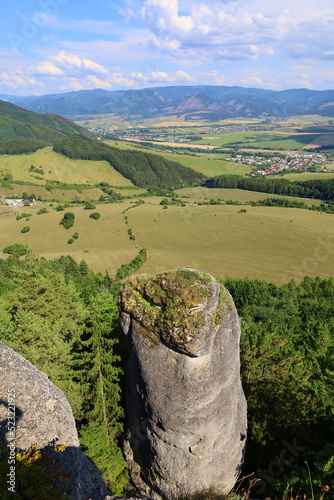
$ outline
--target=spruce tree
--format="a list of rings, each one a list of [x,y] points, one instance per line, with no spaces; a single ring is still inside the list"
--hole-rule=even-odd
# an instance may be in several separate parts
[[[85,409],[84,416],[84,422],[80,431],[80,440],[86,454],[99,470],[103,478],[113,494],[120,495],[128,482],[128,478],[125,462],[118,444],[118,439],[123,429],[122,424],[124,414],[121,404],[120,378],[122,371],[119,366],[120,358],[114,352],[117,339],[112,338],[111,331],[117,319],[117,310],[115,302],[107,296],[96,299],[95,304],[91,306],[86,332],[81,341],[82,351],[77,353],[77,366],[81,368],[78,375],[84,388]]]

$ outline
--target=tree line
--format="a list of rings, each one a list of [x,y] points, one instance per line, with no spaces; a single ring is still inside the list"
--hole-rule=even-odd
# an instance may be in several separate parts
[[[48,144],[44,141],[36,139],[32,139],[16,138],[16,139],[5,141],[0,142],[0,154],[16,155],[17,154],[29,154],[34,152],[47,146]]]
[[[176,162],[170,161],[161,156],[140,151],[132,150],[121,150],[110,146],[90,138],[76,134],[65,138],[56,140],[53,147],[54,151],[72,159],[81,159],[99,161],[108,161],[112,167],[139,187],[146,188],[150,186],[161,186],[173,189],[187,186],[198,185],[204,181],[204,176],[200,173],[195,171]]]
[[[237,175],[221,175],[206,180],[203,186],[211,188],[232,188],[274,194],[307,198],[319,199],[330,202],[334,201],[334,179],[318,179],[302,181],[289,181],[288,179],[278,178],[273,179],[265,178],[248,178]]]

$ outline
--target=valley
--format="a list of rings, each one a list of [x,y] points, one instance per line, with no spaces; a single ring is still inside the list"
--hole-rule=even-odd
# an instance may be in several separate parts
[[[3,205],[0,209],[0,250],[12,243],[25,243],[33,252],[50,259],[69,254],[78,262],[84,259],[93,271],[114,275],[121,265],[130,262],[142,247],[147,249],[148,259],[140,271],[151,274],[179,267],[189,266],[202,269],[220,278],[246,276],[282,284],[292,279],[299,281],[306,275],[327,277],[334,274],[331,245],[334,234],[334,214],[321,212],[321,199],[273,194],[239,189],[203,187],[205,179],[223,175],[237,175],[242,177],[273,174],[271,178],[285,178],[292,181],[319,179],[334,179],[333,157],[331,147],[334,142],[334,130],[331,119],[319,115],[292,117],[288,119],[238,119],[209,122],[186,121],[181,117],[145,118],[130,126],[119,116],[108,115],[108,127],[104,127],[106,117],[84,122],[90,133],[99,139],[99,145],[89,139],[63,142],[67,156],[55,151],[52,146],[43,147],[30,154],[0,155],[0,193]],[[127,173],[113,166],[114,159],[99,159],[99,150],[107,152],[104,145],[111,146],[112,155],[122,154],[134,159],[133,168],[149,154],[168,162],[186,167],[202,175],[191,185],[183,185],[179,181],[159,187],[145,187],[143,173],[130,179]],[[63,213],[56,210],[59,205],[76,215],[73,230],[65,230],[59,223]],[[101,218],[93,221],[82,204],[86,201],[93,201]],[[285,201],[292,206],[254,206],[270,199]],[[303,158],[304,168],[287,169],[294,157]],[[28,210],[31,220],[15,220],[17,215]],[[18,200],[18,207],[5,206],[8,198]],[[80,236],[69,244],[73,232]],[[20,232],[28,224],[30,229],[26,234]],[[327,142],[328,148],[315,149]],[[29,197],[34,200],[31,205],[25,201]],[[41,208],[47,213],[36,215]]]
[[[333,472],[323,475],[334,454],[327,437],[332,428],[332,347],[334,252],[334,130],[330,107],[328,117],[316,113],[313,95],[307,95],[315,113],[282,116],[274,93],[268,91],[265,104],[258,91],[217,105],[217,96],[188,95],[186,87],[182,96],[170,88],[162,98],[151,92],[119,92],[107,113],[77,114],[77,125],[56,115],[38,114],[5,102],[0,120],[0,238],[2,339],[44,372],[63,389],[73,409],[85,454],[93,460],[110,490],[119,497],[129,485],[129,477],[118,439],[122,429],[124,413],[121,392],[127,383],[121,377],[127,355],[119,325],[119,297],[126,278],[133,288],[133,274],[150,276],[188,266],[212,275],[232,293],[241,321],[241,377],[247,399],[249,428],[243,474],[248,478],[257,476],[253,498],[280,498],[290,479],[299,489],[305,463],[296,465],[297,477],[290,471],[267,484],[267,467],[281,459],[281,437],[294,444],[297,435],[308,461],[318,455],[324,459],[312,465],[317,484],[329,483]],[[177,307],[171,306],[171,287],[165,287],[165,276],[150,296],[141,275],[132,302],[137,312],[157,310],[147,301],[164,297],[161,318],[169,336],[171,328],[178,332],[183,322],[184,306],[179,293],[189,282],[189,271],[181,271],[182,281],[173,282]],[[84,91],[53,101],[47,95],[42,103],[35,99],[34,106],[65,113],[69,106],[77,113],[83,109],[77,99],[93,95]],[[290,94],[280,93],[280,99],[289,98],[291,109],[303,108],[303,98],[294,102]],[[101,410],[110,404],[112,419],[107,430]],[[199,498],[218,498],[201,492]],[[67,328],[74,328],[74,335],[67,337]],[[165,303],[172,313],[166,316]]]

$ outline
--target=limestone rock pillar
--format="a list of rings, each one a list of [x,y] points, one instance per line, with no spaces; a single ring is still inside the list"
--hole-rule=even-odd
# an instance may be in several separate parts
[[[240,324],[236,309],[229,292],[218,284],[211,276],[192,269],[181,269],[175,272],[161,274],[153,278],[137,277],[130,279],[125,285],[121,293],[120,304],[122,327],[127,337],[130,354],[127,369],[127,401],[128,429],[124,447],[133,481],[142,494],[165,499],[181,493],[189,493],[213,487],[228,493],[237,480],[242,464],[246,438],[246,403],[241,385],[239,353]]]

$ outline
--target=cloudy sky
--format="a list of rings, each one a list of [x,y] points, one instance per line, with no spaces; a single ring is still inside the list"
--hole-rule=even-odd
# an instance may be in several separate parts
[[[216,0],[127,0],[16,0],[11,2],[4,0],[1,10],[0,31],[2,35],[0,45],[0,93],[14,95],[43,94],[85,89],[102,88],[111,90],[174,85],[191,85],[204,84],[253,87],[279,90],[289,88],[334,89],[334,0],[328,0]]]

